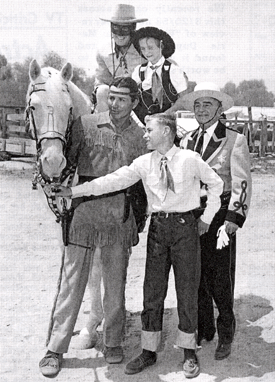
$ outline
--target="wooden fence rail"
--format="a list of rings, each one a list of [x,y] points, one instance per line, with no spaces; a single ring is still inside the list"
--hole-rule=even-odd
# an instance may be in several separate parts
[[[13,111],[11,107],[9,110],[1,108],[1,112],[2,116],[1,120],[0,143],[0,150],[16,156],[32,156],[36,155],[36,147],[35,143],[29,136],[26,131],[25,124],[25,115],[22,113],[18,113],[18,107]]]
[[[226,122],[228,126],[236,129],[241,132],[247,137],[247,141],[250,148],[250,151],[254,153],[258,152],[261,157],[266,155],[269,153],[275,153],[275,121],[268,121],[265,117],[262,121],[250,120],[252,121],[244,120],[230,120]]]

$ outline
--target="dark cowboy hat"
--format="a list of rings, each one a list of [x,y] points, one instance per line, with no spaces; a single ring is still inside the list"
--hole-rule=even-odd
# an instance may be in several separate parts
[[[108,21],[115,24],[129,24],[143,22],[148,21],[148,19],[146,18],[136,18],[135,14],[135,10],[134,6],[125,4],[117,4],[113,10],[113,15],[109,18],[108,19],[104,18],[99,18],[104,21]]]
[[[145,27],[138,30],[134,33],[133,42],[133,44],[136,50],[141,54],[142,54],[140,50],[139,41],[140,40],[144,38],[153,38],[163,42],[163,46],[162,53],[165,58],[169,58],[175,51],[175,45],[174,41],[169,34],[162,30],[155,27]]]

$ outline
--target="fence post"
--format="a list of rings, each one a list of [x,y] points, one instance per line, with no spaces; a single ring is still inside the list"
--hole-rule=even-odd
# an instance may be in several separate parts
[[[2,138],[5,138],[6,140],[7,136],[7,125],[6,123],[7,115],[3,109],[3,112],[2,117],[3,115],[2,122]]]
[[[248,115],[249,119],[248,126],[249,132],[248,137],[249,141],[248,139],[248,144],[250,147],[251,143],[251,138],[253,129],[252,116],[252,107],[250,106],[248,106]]]
[[[265,116],[261,123],[261,127],[260,144],[260,157],[266,156],[265,155],[267,151],[267,119]]]
[[[273,122],[272,137],[271,148],[271,152],[274,152],[275,135],[275,122]]]

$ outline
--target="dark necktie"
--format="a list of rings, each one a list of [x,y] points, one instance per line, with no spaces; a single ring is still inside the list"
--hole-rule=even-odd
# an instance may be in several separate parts
[[[164,201],[166,197],[168,190],[169,189],[175,192],[174,185],[174,183],[172,175],[167,165],[167,159],[165,156],[161,158],[160,171],[161,169],[161,175],[160,179],[162,187],[161,193],[162,193],[161,197],[162,201]]]
[[[201,156],[202,152],[203,146],[204,135],[206,131],[204,130],[202,130],[198,137],[195,148],[195,151],[199,153]]]
[[[162,108],[163,95],[162,86],[162,82],[159,76],[156,71],[159,66],[153,66],[149,67],[153,70],[152,77],[152,95],[153,101],[154,103],[157,99],[159,103],[160,104],[160,108]]]

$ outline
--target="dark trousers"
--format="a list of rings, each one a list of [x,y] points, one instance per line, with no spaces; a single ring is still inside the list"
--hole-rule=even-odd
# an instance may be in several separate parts
[[[201,236],[201,279],[199,291],[198,308],[198,334],[199,338],[212,336],[210,335],[215,332],[214,312],[213,301],[214,300],[218,310],[217,328],[219,340],[224,343],[232,343],[235,330],[235,319],[233,310],[234,296],[235,273],[236,259],[236,235],[230,235],[230,240],[229,245],[220,249],[216,249],[217,241],[217,231],[224,223],[225,217],[227,212],[227,208],[223,208],[218,211],[213,220],[207,233]]]
[[[167,217],[152,216],[149,228],[147,247],[147,252],[146,267],[144,285],[144,308],[141,316],[142,322],[142,330],[148,332],[158,332],[162,330],[162,326],[164,307],[164,301],[167,293],[169,273],[172,265],[175,277],[175,286],[177,297],[177,306],[179,319],[179,323],[178,327],[180,331],[190,334],[195,333],[197,329],[197,309],[198,290],[200,279],[200,242],[198,233],[197,222],[192,212],[179,215],[173,215],[171,214]]]

